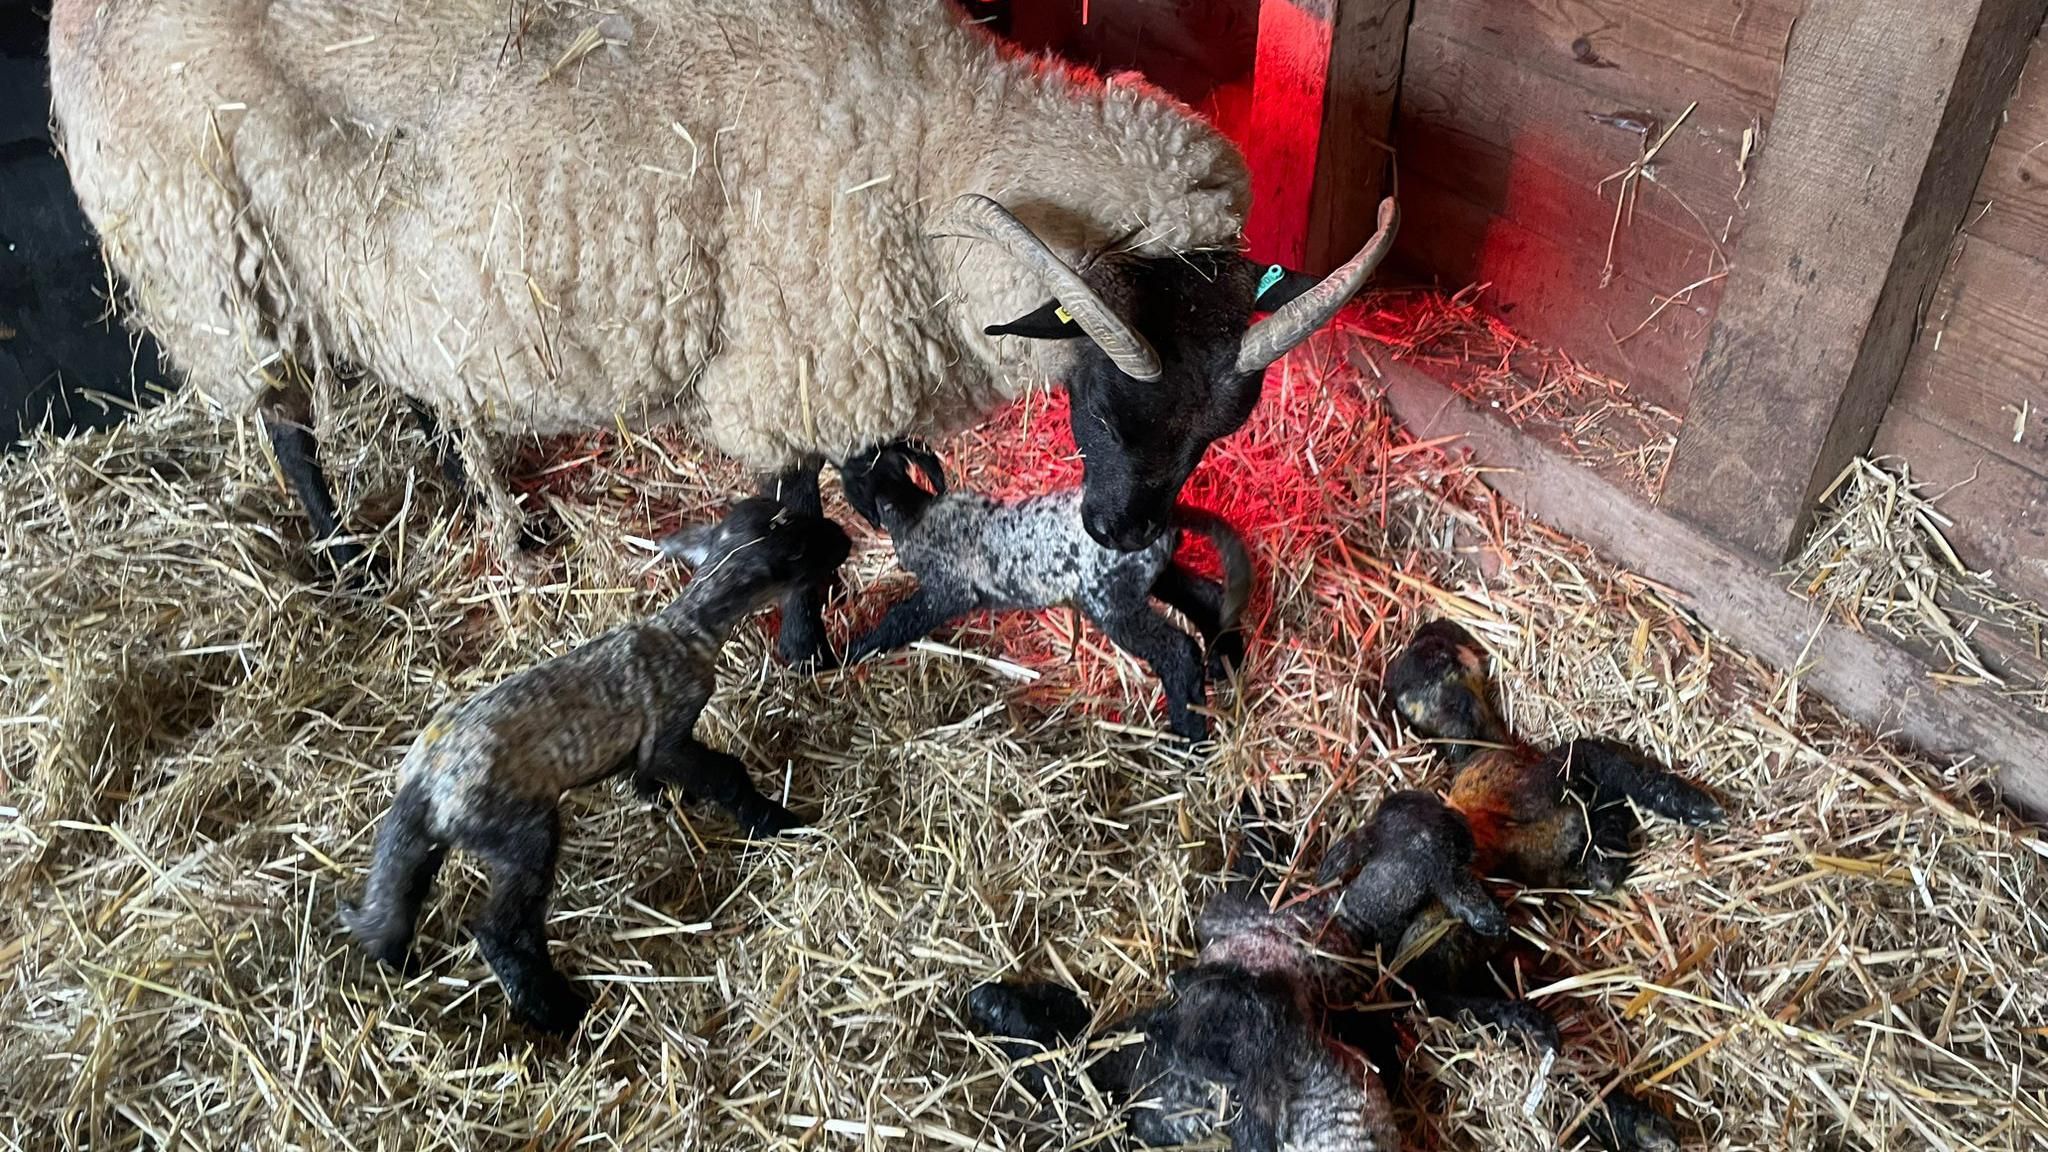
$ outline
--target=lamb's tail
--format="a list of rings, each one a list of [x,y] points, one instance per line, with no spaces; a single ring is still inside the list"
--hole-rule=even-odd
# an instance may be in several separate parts
[[[1217,513],[1186,506],[1177,506],[1174,515],[1175,525],[1183,530],[1199,532],[1207,538],[1216,549],[1222,564],[1225,591],[1219,623],[1219,634],[1228,634],[1238,628],[1250,597],[1254,575],[1252,560],[1242,537],[1230,522]]]
[[[360,905],[341,907],[342,919],[354,937],[370,956],[391,967],[402,968],[409,952],[419,912],[445,855],[446,846],[435,839],[429,830],[430,784],[423,776],[408,774],[378,830],[369,877]]]

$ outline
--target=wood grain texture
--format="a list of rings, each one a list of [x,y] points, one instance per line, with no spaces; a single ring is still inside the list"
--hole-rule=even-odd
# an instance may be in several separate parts
[[[1645,134],[1614,125],[1616,116],[1662,129],[1685,111],[1664,102],[1630,108],[1601,103],[1593,93],[1421,30],[1411,36],[1397,137],[1403,175],[1434,179],[1493,211],[1554,240],[1584,249],[1575,258],[1603,267],[1611,236],[1617,270],[1672,291],[1720,267],[1721,237],[1734,224],[1738,148],[1723,148],[1688,119],[1658,153],[1654,181],[1644,181],[1626,220],[1615,223],[1621,181],[1603,182],[1639,161],[1646,145]]]
[[[1797,549],[1819,492],[1851,457],[1867,448],[1900,378],[1925,299],[1932,295],[1951,237],[1962,224],[1999,116],[2048,0],[1956,0],[1936,6],[1901,0],[1813,0],[1795,27],[1773,127],[1753,180],[1754,205],[1699,372],[1665,491],[1665,505],[1773,565]]]
[[[1329,77],[1325,93],[1323,123],[1314,187],[1309,207],[1303,264],[1308,271],[1325,272],[1352,257],[1376,231],[1378,202],[1387,192],[1392,140],[1413,0],[1345,0],[1334,9]]]
[[[2048,813],[2048,731],[2017,707],[1978,689],[1935,682],[1917,659],[1891,644],[1831,622],[1814,605],[1785,591],[1769,567],[1674,518],[1646,507],[1590,472],[1479,411],[1417,370],[1399,364],[1386,366],[1388,404],[1419,440],[1460,434],[1478,461],[1490,466],[1483,480],[1532,516],[1590,545],[1607,557],[1672,590],[1706,626],[1818,692],[1844,713],[1875,732],[1893,733],[1933,754],[1949,756],[1979,755],[2000,768],[1999,783],[2006,803],[2037,817]]]
[[[1639,395],[1674,411],[1684,411],[1690,371],[1704,346],[1718,294],[1718,284],[1703,286],[1689,302],[1657,311],[1659,295],[1671,286],[1647,284],[1624,273],[1603,286],[1599,259],[1588,259],[1583,245],[1553,240],[1431,178],[1403,175],[1404,220],[1399,252],[1406,267],[1434,276],[1449,290],[1480,282],[1489,285],[1480,302],[1524,336],[1561,349],[1589,367],[1627,381]]]
[[[1780,87],[1778,77],[1790,31],[1806,0],[1420,0],[1415,27],[1517,61],[1523,69],[1565,79],[1623,105],[1696,100],[1739,130],[1752,115],[1768,121]]]
[[[1965,231],[1974,238],[1989,240],[2037,260],[2048,261],[2048,41],[2037,38],[1999,129],[1976,196],[1978,205]]]
[[[1992,242],[1965,236],[1941,281],[1892,404],[1947,429],[1985,451],[2038,476],[2048,476],[2048,263],[2022,256]]]
[[[1385,193],[1391,133],[1411,0],[1263,0],[1260,11],[1250,134],[1245,144],[1253,175],[1254,198],[1247,234],[1253,257],[1323,274],[1352,255],[1374,232],[1377,203]]]

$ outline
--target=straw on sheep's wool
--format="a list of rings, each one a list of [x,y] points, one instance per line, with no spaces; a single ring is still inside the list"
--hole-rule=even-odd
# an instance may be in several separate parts
[[[1440,1025],[1424,1030],[1400,1098],[1415,1147],[1541,1147],[1620,1077],[1712,1148],[2041,1148],[2048,1137],[2048,1027],[2042,839],[1973,804],[1987,766],[1933,763],[1890,749],[1707,633],[1651,588],[1499,503],[1442,446],[1411,443],[1376,402],[1353,334],[1336,332],[1276,368],[1254,423],[1211,453],[1191,496],[1241,519],[1262,562],[1248,676],[1219,700],[1221,751],[1204,764],[1159,742],[1155,681],[1067,612],[976,620],[908,654],[818,679],[776,665],[765,626],[743,628],[702,731],[821,819],[814,834],[743,849],[716,816],[676,806],[658,817],[609,787],[573,798],[550,936],[598,1004],[570,1047],[539,1046],[512,1026],[461,921],[480,907],[481,879],[459,856],[425,917],[416,976],[382,973],[337,934],[335,901],[356,890],[399,755],[433,708],[654,607],[682,578],[626,543],[712,511],[743,485],[732,468],[664,437],[587,437],[531,454],[519,485],[561,528],[536,570],[509,574],[450,499],[405,421],[367,391],[329,449],[349,513],[397,563],[398,587],[378,600],[326,592],[300,550],[298,521],[251,433],[184,398],[124,429],[35,447],[0,466],[0,758],[9,786],[0,838],[0,1138],[22,1148],[1033,1148],[1112,1133],[1115,1115],[1086,1097],[1044,1114],[961,1024],[959,1000],[973,982],[1009,975],[1070,980],[1110,1014],[1144,1003],[1191,954],[1191,914],[1215,888],[1235,790],[1255,785],[1300,828],[1307,861],[1390,788],[1443,784],[1431,755],[1376,711],[1385,660],[1422,620],[1452,615],[1493,649],[1510,720],[1537,741],[1597,732],[1631,740],[1727,797],[1733,826],[1697,837],[1657,824],[1635,879],[1612,901],[1525,893],[1525,938],[1547,952],[1537,997],[1565,1018],[1569,1050],[1545,1076],[1519,1045]],[[1042,395],[945,447],[964,484],[1013,491],[1073,475],[1056,402]],[[863,540],[838,630],[903,590],[883,540]]]

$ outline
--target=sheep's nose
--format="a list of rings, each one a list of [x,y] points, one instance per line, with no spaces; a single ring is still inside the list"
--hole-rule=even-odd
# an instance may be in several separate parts
[[[1161,532],[1156,523],[1123,521],[1100,517],[1085,517],[1084,526],[1091,536],[1102,546],[1124,552],[1136,551],[1147,547]]]

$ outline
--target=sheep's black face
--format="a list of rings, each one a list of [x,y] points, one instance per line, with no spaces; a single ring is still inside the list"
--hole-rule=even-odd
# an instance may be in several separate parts
[[[1260,399],[1264,372],[1242,373],[1235,367],[1241,341],[1253,315],[1260,271],[1236,253],[1200,252],[1172,258],[1106,261],[1089,272],[1089,278],[1157,352],[1162,375],[1154,381],[1131,378],[1077,328],[1059,318],[1056,301],[1010,323],[989,328],[990,333],[1075,341],[1076,362],[1068,375],[1072,433],[1084,463],[1083,522],[1091,537],[1104,546],[1130,552],[1149,546],[1166,530],[1181,489],[1212,443],[1242,427]],[[1313,280],[1291,278],[1264,302],[1273,307]]]
[[[1092,342],[1082,341],[1077,367],[1068,380],[1073,438],[1084,460],[1083,524],[1097,543],[1128,552],[1146,547],[1166,531],[1181,490],[1211,444],[1243,427],[1260,398],[1264,373],[1240,373],[1235,365],[1241,339],[1253,314],[1258,272],[1241,256],[1217,253],[1131,263],[1128,267],[1128,321],[1150,341],[1160,358],[1161,379],[1142,382],[1123,373]]]

